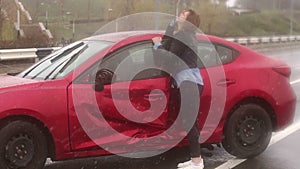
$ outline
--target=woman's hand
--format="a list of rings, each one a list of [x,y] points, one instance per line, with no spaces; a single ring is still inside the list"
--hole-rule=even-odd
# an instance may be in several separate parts
[[[152,40],[154,44],[159,43],[163,42],[162,41],[162,38],[160,37],[155,37],[153,38],[152,39]]]

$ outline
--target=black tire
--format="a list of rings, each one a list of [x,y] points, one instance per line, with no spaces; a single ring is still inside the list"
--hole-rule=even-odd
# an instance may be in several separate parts
[[[258,105],[254,104],[245,104],[247,105],[242,105],[236,109],[227,121],[225,127],[224,133],[224,137],[222,143],[223,146],[227,152],[239,158],[252,158],[262,153],[267,147],[270,141],[272,134],[272,123],[269,114],[263,108]]]
[[[13,121],[8,123],[0,129],[0,168],[3,169],[42,169],[45,163],[47,155],[47,141],[45,136],[43,132],[34,124],[28,122],[22,121]]]

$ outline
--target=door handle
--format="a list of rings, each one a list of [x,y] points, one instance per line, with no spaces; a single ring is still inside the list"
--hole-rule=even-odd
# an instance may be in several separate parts
[[[217,83],[218,86],[221,86],[226,87],[234,84],[237,82],[235,80],[225,79],[223,80],[221,80],[218,82]]]

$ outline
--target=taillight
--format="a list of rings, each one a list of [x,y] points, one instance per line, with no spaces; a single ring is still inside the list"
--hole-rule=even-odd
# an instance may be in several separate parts
[[[273,67],[273,70],[278,73],[289,78],[291,74],[291,68],[288,66],[276,66],[278,67]]]

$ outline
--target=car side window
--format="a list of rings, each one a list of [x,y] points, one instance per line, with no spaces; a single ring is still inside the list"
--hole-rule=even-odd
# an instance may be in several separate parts
[[[202,63],[197,65],[200,65],[200,68],[209,67],[220,65],[220,62],[218,58],[218,54],[216,50],[214,45],[210,43],[204,42],[200,42],[197,47],[198,51],[196,52],[198,52],[199,62],[201,62]]]
[[[166,75],[161,70],[154,68],[150,68],[144,69],[147,67],[155,67],[152,44],[148,42],[132,45],[123,49],[108,57],[103,60],[97,70],[103,69],[107,69],[115,73],[115,77],[111,83],[118,82],[134,80],[148,79],[161,77]],[[135,76],[132,75],[135,74]]]
[[[220,45],[216,45],[216,49],[218,53],[220,60],[223,63],[221,64],[226,64],[230,63],[236,59],[237,53],[236,51],[227,47]]]
[[[207,67],[210,67],[227,64],[230,63],[236,59],[238,52],[233,49],[230,48],[219,44],[215,44],[204,42],[199,42],[197,48],[198,46],[198,55],[200,59],[198,60],[202,63],[199,65],[203,65],[199,68]]]

